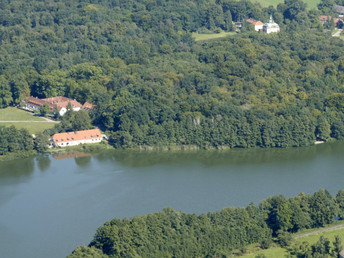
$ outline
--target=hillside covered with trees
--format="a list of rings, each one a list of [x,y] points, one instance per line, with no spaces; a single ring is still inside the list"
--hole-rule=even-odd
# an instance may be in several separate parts
[[[19,103],[30,95],[40,97],[67,96],[82,102],[88,101],[96,104],[98,108],[89,114],[93,123],[108,132],[111,142],[117,147],[192,145],[202,148],[243,147],[285,147],[311,145],[316,140],[342,139],[344,135],[344,57],[344,42],[338,38],[331,38],[319,20],[319,15],[333,14],[333,2],[323,0],[318,10],[307,10],[302,0],[287,0],[275,7],[264,8],[259,5],[245,0],[157,1],[140,0],[124,1],[93,0],[77,1],[16,1],[6,0],[0,2],[0,109]],[[271,14],[280,26],[282,32],[272,35],[257,33],[247,24],[238,34],[221,40],[194,42],[191,32],[234,31],[233,21],[244,21],[248,18],[266,21]]]
[[[312,195],[302,193],[295,197],[288,199],[281,195],[268,198],[256,206],[252,203],[245,208],[225,208],[219,211],[199,215],[182,213],[166,207],[162,212],[126,219],[114,219],[98,229],[93,240],[88,247],[78,247],[69,257],[113,257],[230,257],[234,254],[242,254],[250,243],[260,243],[261,248],[265,249],[269,247],[272,242],[272,238],[276,236],[276,240],[282,247],[290,245],[291,239],[291,233],[304,229],[324,226],[333,222],[336,216],[343,218],[344,206],[344,191],[340,190],[337,195],[333,197],[327,190],[320,190]],[[292,251],[299,257],[337,257],[340,250],[342,249],[338,248],[331,251],[328,240],[321,238],[314,248],[303,243]]]

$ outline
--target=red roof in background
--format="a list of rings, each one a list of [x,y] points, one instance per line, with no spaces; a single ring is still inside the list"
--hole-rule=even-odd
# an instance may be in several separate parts
[[[96,107],[96,105],[88,102],[86,102],[82,105],[82,109],[88,110],[92,109]]]
[[[56,134],[52,136],[53,140],[55,143],[66,142],[78,141],[83,140],[87,140],[101,137],[101,133],[99,129],[92,129],[90,130],[86,130],[71,132],[62,133]]]
[[[247,22],[254,25],[264,25],[261,21],[257,21],[251,18],[247,19],[246,22]]]
[[[71,103],[72,108],[82,108],[86,110],[89,110],[96,107],[97,106],[91,103],[87,102],[85,102],[83,106],[77,101],[74,99],[69,98],[61,96],[57,96],[59,97],[54,97],[42,99],[36,98],[38,97],[30,97],[25,100],[25,103],[39,107],[44,104],[48,104],[49,105],[52,112],[54,112],[56,106],[59,112],[62,108],[67,108],[69,103]]]

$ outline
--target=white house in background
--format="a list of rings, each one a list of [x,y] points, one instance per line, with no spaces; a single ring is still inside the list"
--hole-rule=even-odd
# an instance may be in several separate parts
[[[53,112],[54,114],[56,108],[61,116],[62,116],[67,112],[67,108],[70,102],[73,111],[85,110],[89,110],[95,107],[95,105],[90,103],[86,102],[82,105],[77,101],[76,100],[61,96],[57,96],[59,97],[54,97],[42,99],[40,99],[36,97],[29,97],[24,101],[25,107],[23,107],[27,110],[34,111],[39,111],[40,107],[44,104],[50,105],[49,106],[52,114]]]
[[[99,129],[92,129],[90,130],[86,130],[71,132],[67,132],[63,133],[55,134],[51,137],[51,141],[54,146],[59,147],[75,146],[76,145],[83,144],[98,143],[102,141],[102,135]]]
[[[263,33],[275,33],[280,32],[280,28],[278,24],[274,22],[273,18],[272,17],[271,15],[270,18],[268,22],[263,25]]]
[[[250,18],[245,21],[249,24],[252,24],[254,26],[255,30],[255,31],[259,31],[263,29],[263,25],[264,25],[261,21],[257,21],[251,18]]]

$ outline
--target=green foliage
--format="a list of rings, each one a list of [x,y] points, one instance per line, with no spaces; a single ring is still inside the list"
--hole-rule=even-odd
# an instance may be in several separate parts
[[[318,242],[312,245],[305,242],[297,244],[291,246],[292,236],[284,227],[285,219],[279,220],[278,212],[283,210],[290,209],[287,213],[294,214],[301,211],[307,215],[311,220],[307,226],[317,226],[318,218],[312,216],[314,206],[319,207],[324,204],[324,200],[317,197],[325,195],[327,199],[334,199],[326,190],[320,190],[311,196],[302,193],[295,197],[287,199],[282,196],[275,196],[262,201],[258,207],[251,203],[247,208],[225,208],[219,211],[199,215],[182,213],[171,208],[165,208],[162,212],[126,219],[114,219],[98,228],[93,240],[88,247],[78,247],[73,253],[80,254],[95,252],[93,248],[110,257],[132,257],[136,256],[141,257],[228,257],[239,252],[244,253],[248,245],[259,242],[261,249],[268,249],[272,243],[273,234],[277,234],[277,242],[284,247],[289,247],[295,257],[326,257],[335,256],[342,247],[342,241],[337,235],[331,248],[330,241],[325,237],[321,236]],[[295,229],[294,220],[291,219],[289,230]],[[331,202],[326,209],[331,210]],[[277,232],[273,232],[277,228],[281,229]]]
[[[0,20],[0,53],[0,109],[19,102],[29,95],[40,97],[65,96],[77,99],[82,103],[88,101],[97,104],[97,110],[90,114],[92,122],[107,130],[111,136],[110,140],[116,147],[133,148],[140,146],[191,145],[206,149],[211,148],[292,147],[312,145],[317,137],[326,140],[344,138],[344,120],[342,99],[344,79],[342,74],[343,66],[344,42],[317,31],[320,25],[317,10],[307,11],[305,3],[300,0],[287,0],[276,7],[263,8],[258,4],[246,0],[234,1],[229,0],[215,1],[109,1],[20,1],[1,1]],[[272,35],[249,31],[233,34],[226,38],[204,42],[195,42],[191,33],[233,31],[232,21],[245,21],[248,17],[266,22],[271,13],[281,27],[281,33]],[[84,123],[77,117],[66,122],[60,128],[71,130],[91,127],[88,118]],[[298,216],[275,217],[285,223],[280,227],[290,230],[290,221]],[[322,1],[318,8],[324,10],[332,5],[332,1]]]
[[[41,153],[47,150],[50,142],[49,141],[49,135],[48,135],[44,133],[37,133],[36,137],[35,138],[35,149],[39,152]]]
[[[93,247],[81,246],[79,246],[73,251],[74,252],[66,257],[71,258],[81,258],[79,257],[88,258],[104,258],[109,257],[103,253],[102,252],[102,251]]]
[[[40,110],[39,110],[41,115],[43,116],[47,116],[51,111],[50,106],[48,104],[44,104],[40,106]]]
[[[0,126],[0,155],[5,155],[9,153],[15,152],[26,151],[32,151],[34,146],[32,137],[28,132],[26,129],[22,129],[18,130],[14,126],[6,127]]]

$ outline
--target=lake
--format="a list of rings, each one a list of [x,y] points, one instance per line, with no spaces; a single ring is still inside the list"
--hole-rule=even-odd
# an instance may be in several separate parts
[[[168,206],[184,212],[200,214],[230,206],[246,206],[252,201],[257,204],[269,196],[282,194],[288,197],[294,196],[301,192],[312,193],[323,187],[335,195],[339,189],[344,188],[344,142],[337,142],[304,148],[280,149],[266,149],[219,151],[167,152],[104,151],[90,155],[78,153],[51,155],[41,155],[36,157],[0,163],[0,248],[2,257],[64,257],[72,252],[76,246],[89,243],[92,239],[96,229],[106,221],[115,217],[119,218],[136,216],[159,211]]]

